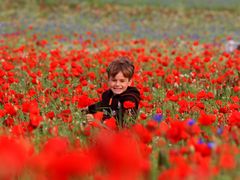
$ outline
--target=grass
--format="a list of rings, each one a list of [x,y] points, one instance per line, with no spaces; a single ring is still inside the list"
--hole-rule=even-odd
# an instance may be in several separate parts
[[[71,37],[73,33],[84,34],[88,31],[98,35],[98,37],[114,36],[116,38],[127,38],[130,36],[134,38],[146,38],[152,40],[158,39],[159,40],[170,37],[173,38],[182,35],[188,38],[203,41],[209,40],[212,41],[221,41],[225,40],[226,36],[231,36],[235,38],[239,38],[239,31],[240,23],[238,23],[239,15],[227,10],[223,11],[196,9],[187,10],[183,8],[173,9],[157,7],[147,7],[143,6],[134,8],[125,6],[123,7],[119,5],[105,5],[102,7],[91,6],[83,3],[79,5],[79,9],[72,10],[63,6],[54,9],[50,12],[50,9],[40,9],[38,6],[25,8],[20,11],[11,10],[1,11],[1,34],[14,32],[23,30],[32,25],[33,29],[31,35],[34,33],[44,35],[43,39],[54,34],[63,34],[69,37]]]

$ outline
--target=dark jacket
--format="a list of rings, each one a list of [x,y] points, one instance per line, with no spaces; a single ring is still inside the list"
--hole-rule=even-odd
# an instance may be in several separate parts
[[[97,111],[101,111],[104,113],[103,120],[113,117],[116,119],[119,126],[123,126],[125,123],[125,119],[130,116],[131,120],[135,120],[137,116],[140,98],[140,93],[136,87],[128,87],[127,90],[120,94],[113,94],[112,90],[109,89],[102,94],[102,100],[96,103],[89,106],[88,107],[88,112],[92,114],[96,113]],[[131,101],[136,105],[132,108],[125,108],[123,103],[127,101]]]

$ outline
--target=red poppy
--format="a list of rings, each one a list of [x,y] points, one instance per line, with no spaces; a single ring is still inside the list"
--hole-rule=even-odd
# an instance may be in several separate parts
[[[48,154],[59,155],[63,154],[67,152],[69,146],[69,142],[67,138],[63,137],[55,137],[48,139],[45,143],[41,151],[41,153]]]
[[[178,103],[179,107],[180,105],[179,112],[181,113],[188,112],[189,108],[189,103],[185,100],[182,100],[178,101]]]
[[[48,131],[49,131],[50,134],[54,136],[58,136],[59,135],[59,131],[58,126],[52,126],[54,127],[50,127]]]
[[[203,90],[199,92],[198,91],[197,98],[199,100],[207,98],[207,93]]]
[[[147,115],[145,113],[141,113],[140,116],[141,119],[143,120],[147,119]]]
[[[236,112],[238,111],[234,112],[229,116],[228,122],[229,120],[229,125],[234,126],[235,125],[239,127],[240,127],[240,112]]]
[[[232,155],[234,154],[232,154],[226,153],[228,154],[222,154],[221,157],[220,155],[219,166],[224,169],[229,169],[227,170],[231,169],[235,169],[237,164],[237,163],[234,156]]]
[[[149,120],[147,123],[146,127],[150,132],[154,132],[157,128],[158,126],[158,122],[154,120]]]
[[[198,120],[201,125],[206,126],[210,125],[214,123],[216,119],[216,116],[211,114],[207,114],[203,111],[201,111],[200,116]]]
[[[14,119],[10,117],[8,117],[8,118],[4,120],[3,124],[9,127],[14,125]]]
[[[177,143],[178,141],[186,139],[189,135],[187,133],[185,129],[185,127],[184,122],[178,121],[173,121],[172,123],[171,121],[170,127],[167,131],[166,133],[166,137],[173,143]]]
[[[78,102],[78,108],[83,108],[91,104],[92,102],[92,101],[87,95],[83,95],[79,97]]]
[[[96,76],[94,72],[89,72],[87,75],[91,81],[95,80],[96,78]]]
[[[4,109],[0,109],[0,118],[4,117],[5,116],[6,112]]]
[[[28,113],[31,105],[30,102],[23,102],[22,105],[22,112],[27,113]]]
[[[174,102],[177,102],[179,98],[178,95],[171,95],[173,96],[169,97],[169,101],[170,100]]]
[[[8,114],[12,116],[14,116],[18,113],[17,112],[15,108],[12,104],[8,103],[4,104],[4,109],[6,114]]]
[[[1,173],[0,175],[0,179],[13,179],[21,173],[24,167],[28,157],[28,152],[26,148],[27,147],[25,147],[15,139],[10,137],[5,136],[1,136],[0,139],[0,169]]]
[[[12,126],[11,130],[11,134],[15,136],[23,136],[26,131],[26,127],[28,126],[28,122],[23,122],[19,124],[17,124]]]
[[[239,92],[240,90],[240,86],[234,86],[233,89],[235,93]]]
[[[220,113],[224,113],[224,114],[228,112],[228,108],[224,106],[225,107],[221,107],[219,110]]]
[[[113,118],[106,119],[104,122],[105,125],[109,128],[113,130],[117,130],[117,126],[116,119],[112,117]]]
[[[194,146],[196,151],[198,152],[203,156],[210,156],[212,151],[211,152],[211,148],[205,143],[196,143]]]
[[[103,166],[105,166],[109,173],[109,175],[119,175],[119,177],[127,177],[123,179],[126,179],[128,177],[133,177],[138,174],[141,173],[142,168],[142,164],[145,162],[142,156],[141,152],[139,148],[138,141],[127,131],[121,131],[123,132],[116,133],[102,132],[98,135],[96,141],[95,139],[96,145],[95,149],[96,153],[96,154]]]
[[[95,161],[94,156],[90,155],[90,153],[79,151],[74,151],[58,156],[53,157],[55,158],[50,159],[46,167],[47,172],[48,176],[52,179],[68,179],[74,177],[78,179],[82,179],[86,178],[89,173],[93,173],[93,171],[95,167]]]
[[[2,61],[2,68],[7,71],[9,71],[13,69],[14,69],[14,65],[12,63],[4,61],[3,63]]]
[[[40,111],[38,106],[38,102],[34,101],[32,101],[31,103],[30,101],[29,108],[29,113],[36,114],[36,115],[40,114]]]
[[[55,113],[52,111],[50,111],[46,113],[46,117],[50,119],[53,119],[55,117]]]
[[[41,47],[45,47],[48,43],[48,41],[44,39],[42,40],[40,40],[36,42],[36,45]]]
[[[42,116],[34,114],[30,114],[29,119],[30,117],[30,125],[34,128],[38,127],[43,118],[42,117]]]
[[[94,114],[94,119],[98,120],[96,121],[101,121],[103,117],[104,113],[103,115],[103,112],[99,112],[101,111],[97,112]]]

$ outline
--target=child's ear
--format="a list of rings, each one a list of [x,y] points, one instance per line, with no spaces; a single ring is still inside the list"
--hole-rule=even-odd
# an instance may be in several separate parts
[[[128,85],[129,87],[132,83],[132,79],[130,79]]]

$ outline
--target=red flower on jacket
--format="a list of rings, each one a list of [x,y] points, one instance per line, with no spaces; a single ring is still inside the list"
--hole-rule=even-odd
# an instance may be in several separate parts
[[[125,101],[123,104],[123,105],[125,109],[134,108],[135,107],[135,103],[131,101]]]

